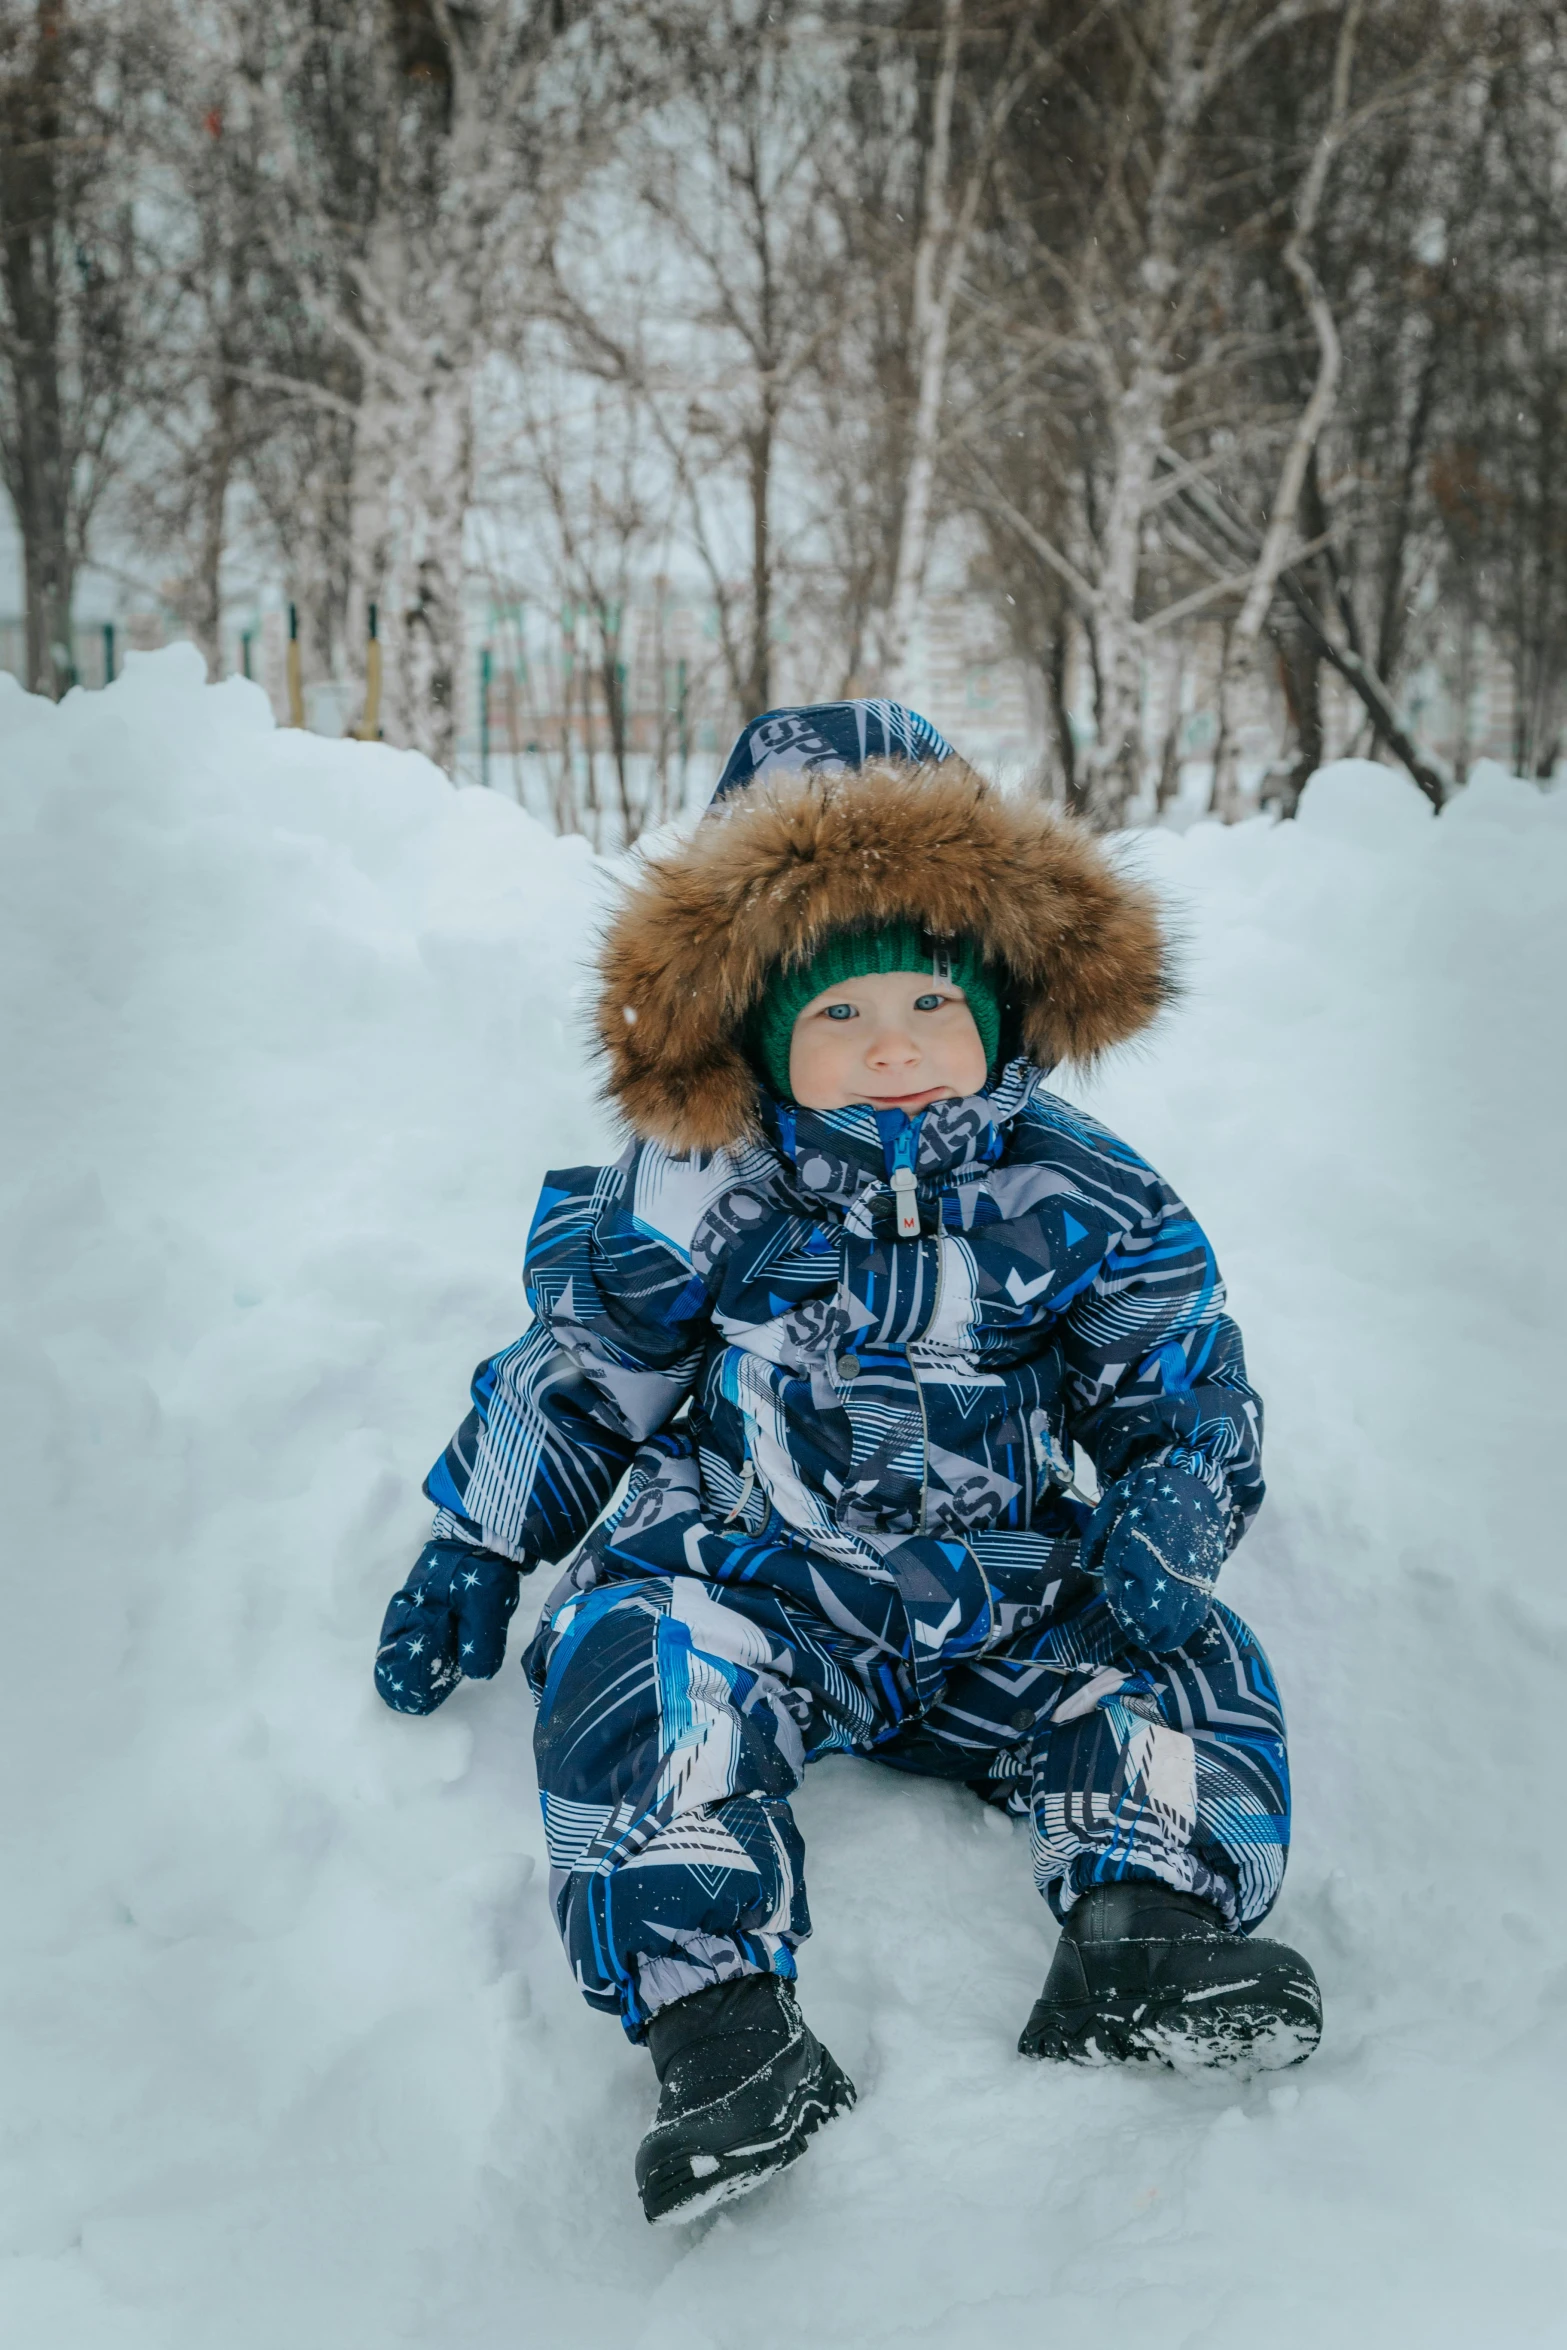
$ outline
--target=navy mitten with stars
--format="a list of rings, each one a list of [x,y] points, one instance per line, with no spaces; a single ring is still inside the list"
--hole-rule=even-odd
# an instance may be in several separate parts
[[[1172,1461],[1134,1471],[1114,1483],[1102,1496],[1085,1531],[1080,1554],[1083,1566],[1100,1576],[1112,1614],[1139,1645],[1155,1654],[1170,1654],[1195,1634],[1206,1618],[1217,1576],[1229,1549],[1226,1510],[1195,1468]]]
[[[520,1570],[513,1562],[453,1540],[428,1541],[403,1587],[393,1596],[384,1619],[375,1667],[376,1686],[385,1702],[395,1710],[420,1716],[434,1711],[463,1677],[493,1678],[503,1662],[509,1621],[518,1603]]]

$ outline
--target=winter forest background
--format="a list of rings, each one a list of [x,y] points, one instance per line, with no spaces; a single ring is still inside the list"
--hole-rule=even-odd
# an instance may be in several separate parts
[[[1061,2341],[1239,2350],[1561,2350],[1567,2252],[1567,1847],[1553,1825],[1567,1648],[1560,1364],[1567,1263],[1541,1182],[1567,1155],[1567,789],[1567,234],[1567,0],[0,0],[0,1475],[6,1676],[0,1732],[0,2343],[18,2350],[672,2350],[971,2350]],[[590,1067],[591,959],[631,841],[697,803],[743,713],[850,690],[906,695],[978,762],[1084,812],[1168,909],[1183,989],[1144,1048],[1049,1082],[1149,1157],[1211,1235],[1266,1413],[1267,1501],[1221,1587],[1269,1649],[1290,1717],[1295,1833],[1275,1926],[1323,1982],[1323,2048],[1287,2078],[1028,2065],[1015,2048],[1055,1942],[1023,1827],[953,1786],[828,1756],[797,1797],[815,1922],[801,1997],[861,2098],[781,2181],[690,2228],[647,2229],[631,2171],[656,2091],[646,2054],[583,2004],[555,1940],[520,1653],[555,1574],[526,1578],[506,1669],[411,1722],[374,1694],[376,1628],[430,1526],[421,1479],[465,1412],[473,1364],[518,1336],[528,1220],[547,1173],[622,1149]]]
[[[1567,9],[1547,0],[696,0],[0,0],[0,467],[15,528],[9,566],[0,509],[0,663],[45,694],[103,682],[130,649],[184,636],[321,733],[377,732],[612,848],[673,813],[706,778],[737,720],[779,701],[884,691],[913,699],[969,753],[1025,775],[1102,826],[1293,805],[1313,768],[1348,750],[1403,762],[1435,803],[1484,755],[1544,779],[1562,757],[1567,675]]]

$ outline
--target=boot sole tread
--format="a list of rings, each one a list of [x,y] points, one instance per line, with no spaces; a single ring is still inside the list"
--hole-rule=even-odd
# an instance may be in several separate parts
[[[1019,2042],[1020,2053],[1033,2058],[1089,2065],[1153,2060],[1180,2071],[1244,2066],[1254,2070],[1284,2069],[1309,2058],[1321,2040],[1321,2008],[1307,1998],[1263,2006],[1234,1999],[1239,1986],[1222,1986],[1163,2001],[1129,1996],[1047,2014],[1036,2028],[1032,2017]],[[1225,1995],[1234,2003],[1221,2007],[1212,2003]]]

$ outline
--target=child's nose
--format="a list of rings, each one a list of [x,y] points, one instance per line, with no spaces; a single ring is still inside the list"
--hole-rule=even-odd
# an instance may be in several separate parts
[[[919,1059],[919,1047],[910,1034],[895,1028],[885,1028],[876,1033],[868,1057],[873,1065],[880,1066],[911,1064]]]

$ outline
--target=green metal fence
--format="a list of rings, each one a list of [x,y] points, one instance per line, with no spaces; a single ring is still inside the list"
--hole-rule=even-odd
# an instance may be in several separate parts
[[[114,622],[77,623],[72,629],[72,657],[75,682],[88,687],[100,687],[112,680],[122,664],[124,647],[121,633]],[[26,624],[21,617],[0,617],[0,671],[7,671],[26,682]]]

